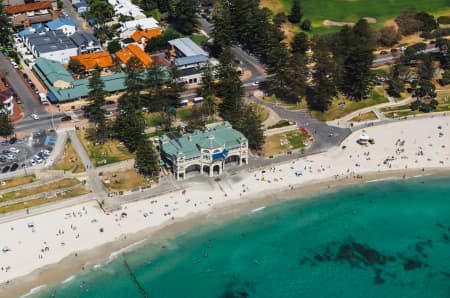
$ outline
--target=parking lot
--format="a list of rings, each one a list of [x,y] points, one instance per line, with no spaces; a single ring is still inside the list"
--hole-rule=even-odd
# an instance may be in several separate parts
[[[52,150],[56,140],[56,135],[54,132],[40,131],[26,137],[6,139],[2,140],[0,150],[0,173],[5,173],[23,168],[29,168],[42,163],[46,160]]]

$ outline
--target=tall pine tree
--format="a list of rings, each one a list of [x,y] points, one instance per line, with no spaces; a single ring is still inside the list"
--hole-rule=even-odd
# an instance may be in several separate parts
[[[219,95],[222,99],[222,102],[219,107],[220,113],[222,117],[233,125],[237,123],[240,118],[242,110],[242,98],[244,94],[244,90],[239,75],[235,69],[233,63],[233,58],[230,49],[228,48],[223,51],[220,57],[219,77],[220,81],[218,87]]]
[[[316,38],[316,39],[313,45],[313,49],[316,58],[316,62],[313,73],[313,84],[307,90],[307,97],[308,107],[311,109],[323,112],[327,110],[331,104],[334,96],[336,96],[335,67],[327,42],[324,38]]]
[[[351,99],[357,100],[361,100],[368,94],[371,81],[371,69],[373,58],[374,42],[374,38],[370,27],[366,20],[363,19],[358,21],[352,29],[350,34],[348,37],[348,45],[345,49],[342,79],[341,91]]]
[[[14,132],[14,127],[13,125],[6,109],[2,103],[0,103],[0,136],[5,137],[7,137],[13,134]]]
[[[97,66],[89,80],[89,91],[87,100],[89,103],[88,109],[90,113],[90,118],[92,122],[94,122],[97,140],[103,143],[107,135],[107,127],[105,119],[105,111],[103,107],[105,104],[105,100],[106,92],[104,89],[104,83],[101,78],[101,69]]]
[[[302,7],[301,9],[300,1],[298,0],[294,0],[292,6],[290,15],[288,16],[288,20],[292,23],[296,24],[300,22],[300,21],[303,16]]]
[[[142,139],[137,146],[135,162],[135,167],[138,168],[139,172],[144,175],[153,176],[158,176],[160,169],[159,162],[159,158],[157,153],[153,145],[150,141],[146,139]]]
[[[298,103],[305,94],[306,90],[306,80],[308,69],[307,71],[305,60],[306,62],[305,56],[299,53],[294,53],[287,58],[284,56],[283,63],[279,64],[273,76],[269,78],[268,88],[269,92],[273,93],[279,99],[292,103]]]
[[[204,105],[204,110],[208,116],[213,115],[216,111],[216,103],[215,98],[216,94],[215,85],[215,70],[213,66],[207,61],[203,69],[202,77],[200,87],[198,90],[198,95],[204,98],[203,107]]]
[[[235,127],[239,131],[247,137],[249,146],[252,150],[260,151],[265,142],[264,131],[260,115],[258,114],[257,110],[254,105],[245,105],[242,111],[242,115],[239,120]]]
[[[4,5],[0,2],[0,33],[1,31],[0,38],[0,45],[6,46],[10,41],[11,40],[12,28],[11,23],[4,9]]]

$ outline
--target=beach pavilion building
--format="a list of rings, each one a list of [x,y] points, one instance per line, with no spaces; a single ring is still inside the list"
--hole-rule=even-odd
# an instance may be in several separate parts
[[[238,131],[233,129],[230,123],[226,122],[222,125],[218,125],[205,131],[198,131],[181,136],[167,134],[160,138],[160,148],[162,159],[166,167],[171,169],[178,180],[186,178],[187,174],[194,172],[211,177],[221,175],[226,164],[231,164],[240,165],[248,163],[248,142],[246,137]]]

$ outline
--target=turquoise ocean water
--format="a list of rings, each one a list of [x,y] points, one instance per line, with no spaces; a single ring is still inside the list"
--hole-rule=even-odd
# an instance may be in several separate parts
[[[284,202],[244,216],[237,220],[220,225],[207,224],[180,236],[169,243],[149,244],[127,253],[111,262],[82,274],[67,282],[39,293],[39,297],[141,297],[222,298],[259,297],[263,298],[288,297],[446,297],[450,297],[450,177],[428,177],[401,181],[379,182],[345,188],[336,192],[301,200]]]

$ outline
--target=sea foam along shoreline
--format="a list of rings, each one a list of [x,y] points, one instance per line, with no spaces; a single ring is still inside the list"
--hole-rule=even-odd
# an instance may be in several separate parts
[[[81,252],[86,251],[87,259],[81,264],[85,264],[90,260],[97,260],[105,258],[102,253],[92,249],[96,247],[120,249],[125,243],[129,244],[144,239],[139,232],[148,229],[154,232],[171,223],[183,220],[181,227],[192,214],[202,214],[207,219],[214,214],[213,210],[232,202],[248,201],[255,198],[270,195],[279,196],[281,192],[301,188],[302,193],[310,185],[317,190],[324,182],[326,186],[356,179],[359,184],[371,173],[375,176],[388,176],[396,172],[400,174],[414,170],[416,175],[420,174],[422,169],[446,169],[450,164],[450,138],[449,117],[441,117],[432,119],[422,119],[367,128],[365,132],[375,139],[375,145],[363,147],[355,143],[360,133],[356,132],[346,139],[340,148],[335,148],[327,152],[279,165],[273,168],[239,174],[216,183],[193,184],[185,194],[175,193],[124,205],[124,210],[105,215],[94,202],[87,203],[0,225],[0,232],[3,236],[3,242],[11,247],[11,252],[0,255],[0,266],[11,266],[11,270],[0,273],[1,293],[23,293],[40,284],[51,283],[60,276],[59,269],[49,265],[72,259],[81,261]],[[35,224],[34,233],[26,224],[31,221]],[[81,266],[73,264],[71,272],[80,270]],[[295,176],[294,171],[303,171],[303,176]],[[40,282],[36,282],[36,274],[28,275],[33,271],[39,275]],[[44,275],[54,276],[44,281]],[[101,226],[105,232],[98,231]],[[8,285],[4,284],[7,280],[11,281]],[[135,237],[132,242],[127,242]]]

